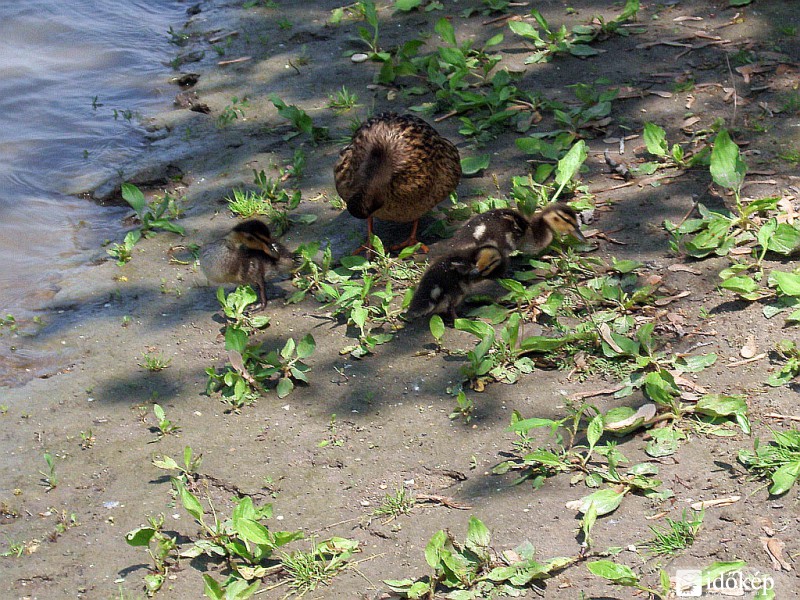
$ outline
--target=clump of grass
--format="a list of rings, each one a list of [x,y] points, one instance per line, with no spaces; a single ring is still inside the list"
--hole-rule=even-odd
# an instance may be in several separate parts
[[[358,548],[358,541],[334,537],[318,545],[312,538],[311,542],[312,546],[310,552],[298,551],[290,553],[283,553],[281,560],[282,567],[287,576],[289,586],[295,590],[300,597],[328,582],[347,567],[349,559]]]
[[[663,530],[651,526],[654,537],[645,544],[653,554],[660,555],[672,556],[692,545],[702,524],[704,512],[688,515],[685,509],[680,520],[666,519],[667,527]]]
[[[358,105],[358,96],[354,93],[349,91],[345,85],[334,95],[330,95],[329,98],[328,107],[340,114],[349,111]]]
[[[400,487],[395,490],[394,494],[386,494],[380,506],[372,512],[372,516],[377,517],[387,517],[387,523],[401,515],[409,514],[416,504],[416,498],[413,493],[409,491],[404,487]]]
[[[170,366],[171,362],[171,358],[166,357],[161,354],[158,354],[150,352],[145,352],[142,357],[142,361],[138,365],[149,371],[154,372],[160,371]]]

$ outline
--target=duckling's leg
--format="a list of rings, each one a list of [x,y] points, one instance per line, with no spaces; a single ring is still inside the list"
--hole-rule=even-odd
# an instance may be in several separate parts
[[[411,232],[409,236],[405,241],[390,248],[393,251],[398,251],[416,244],[419,243],[416,236],[419,221],[417,218],[413,223]],[[424,253],[428,253],[429,249],[425,244],[420,244],[419,252]]]

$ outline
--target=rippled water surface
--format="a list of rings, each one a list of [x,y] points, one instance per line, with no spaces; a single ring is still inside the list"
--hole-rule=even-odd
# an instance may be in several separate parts
[[[166,64],[176,55],[176,47],[170,44],[169,27],[179,31],[185,20],[186,3],[169,0],[27,0],[20,2],[0,1],[0,311],[23,318],[30,317],[54,293],[61,277],[67,277],[94,255],[104,239],[119,236],[121,210],[65,195],[77,178],[92,173],[113,172],[143,148],[143,135],[136,116],[152,114],[170,105],[175,91],[167,84],[171,71]]]

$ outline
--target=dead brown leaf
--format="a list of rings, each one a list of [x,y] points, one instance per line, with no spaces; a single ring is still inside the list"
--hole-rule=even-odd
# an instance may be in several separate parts
[[[783,558],[783,550],[785,547],[785,542],[784,542],[778,538],[770,537],[762,537],[760,540],[765,550],[772,561],[772,565],[774,569],[779,570],[792,571],[792,566]]]
[[[659,307],[668,305],[675,301],[690,295],[692,293],[687,290],[685,290],[677,294],[671,296],[659,298],[654,301],[654,304]]]
[[[707,508],[726,506],[736,503],[741,499],[741,496],[735,495],[729,497],[712,500],[695,502],[691,506],[692,509],[698,511]]]
[[[668,270],[674,272],[686,272],[690,273],[694,275],[701,275],[701,272],[694,268],[689,265],[681,263],[674,263],[668,267]]]

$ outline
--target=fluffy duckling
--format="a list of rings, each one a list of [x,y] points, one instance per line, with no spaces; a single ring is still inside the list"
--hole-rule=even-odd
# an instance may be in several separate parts
[[[397,250],[417,243],[416,236],[419,218],[451,194],[458,185],[461,175],[460,156],[455,146],[424,121],[414,116],[385,113],[367,120],[354,133],[351,143],[342,150],[334,171],[336,190],[346,203],[349,212],[357,218],[367,219],[367,241],[355,252],[370,251],[374,218],[403,223],[414,222],[408,239],[391,249]],[[427,247],[422,245],[423,252],[427,252]]]
[[[426,271],[418,284],[405,318],[411,320],[437,313],[447,314],[453,320],[457,317],[456,310],[463,300],[471,284],[484,279],[499,277],[505,271],[507,264],[507,257],[494,246],[485,246],[468,253],[454,253],[434,262]]]
[[[587,241],[580,229],[580,225],[576,211],[568,205],[561,203],[552,203],[537,213],[531,218],[529,227],[522,241],[523,250],[530,253],[537,253],[550,245],[555,235],[571,235],[581,241]]]
[[[496,209],[474,216],[458,230],[446,245],[447,253],[467,251],[471,248],[490,246],[497,248],[506,259],[510,253],[519,248],[534,255],[549,245],[556,234],[562,235],[569,234],[581,240],[586,240],[580,230],[576,212],[566,204],[554,203],[537,213],[529,220],[518,211],[510,208]],[[494,275],[498,278],[502,273]]]
[[[281,244],[273,240],[266,224],[254,218],[238,224],[231,229],[229,233],[219,240],[205,246],[200,253],[200,266],[211,284],[237,283],[257,286],[262,304],[265,307],[267,302],[264,282],[290,272],[294,265],[292,254]]]

